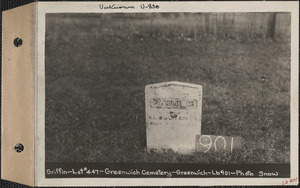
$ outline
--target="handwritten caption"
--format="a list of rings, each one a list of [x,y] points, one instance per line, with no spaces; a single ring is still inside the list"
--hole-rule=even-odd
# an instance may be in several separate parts
[[[143,9],[147,10],[145,9],[153,10],[158,9],[161,7],[157,4],[147,4],[141,3],[143,4],[139,4],[141,5],[137,7],[133,5],[125,5],[111,4],[105,5],[107,4],[100,4],[99,7],[100,9],[104,9],[109,10],[109,9],[114,10],[123,9],[121,10],[137,9]]]
[[[218,176],[222,176],[222,177],[226,176],[231,177],[229,176],[236,177],[253,177],[257,176],[262,177],[268,176],[266,177],[274,177],[278,176],[278,172],[267,172],[259,171],[257,175],[249,170],[248,171],[236,170],[230,171],[232,170],[197,170],[192,171],[188,170],[188,171],[178,169],[178,170],[171,171],[161,170],[159,169],[154,171],[144,170],[133,169],[127,170],[119,170],[107,168],[101,169],[92,169],[85,167],[76,170],[73,168],[69,170],[64,170],[63,168],[47,169],[46,170],[46,174],[49,175],[76,175],[80,176],[85,175],[87,176],[92,175],[100,175],[98,176],[105,175],[113,175],[117,176],[121,175],[138,176],[161,176],[165,177],[182,176]]]
[[[298,178],[296,177],[294,178],[287,179],[282,181],[282,185],[287,185],[298,181]]]

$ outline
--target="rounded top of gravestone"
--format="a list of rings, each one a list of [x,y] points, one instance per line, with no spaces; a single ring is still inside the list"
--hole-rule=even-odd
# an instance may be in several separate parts
[[[145,89],[155,88],[162,87],[177,86],[187,87],[201,89],[202,87],[201,85],[188,83],[175,81],[171,81],[167,82],[164,82],[152,84],[146,85]]]

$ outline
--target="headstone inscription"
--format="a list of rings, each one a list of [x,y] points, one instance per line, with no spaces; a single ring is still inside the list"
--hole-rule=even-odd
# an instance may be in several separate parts
[[[202,85],[177,82],[173,81],[174,82],[167,82],[147,85],[145,89],[146,117],[147,149],[155,149],[158,151],[165,149],[171,149],[180,153],[187,154],[195,152],[195,136],[201,134]]]

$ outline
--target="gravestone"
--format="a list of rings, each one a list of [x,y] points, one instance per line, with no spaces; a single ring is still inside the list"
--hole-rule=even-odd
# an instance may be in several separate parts
[[[145,89],[146,117],[147,150],[152,149],[157,151],[161,151],[164,149],[171,149],[174,151],[184,154],[195,152],[195,140],[196,136],[201,134],[202,85],[177,82],[173,81],[174,82],[167,82],[147,85]]]

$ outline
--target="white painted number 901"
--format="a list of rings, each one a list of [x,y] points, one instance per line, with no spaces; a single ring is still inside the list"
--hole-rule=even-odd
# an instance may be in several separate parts
[[[201,135],[199,138],[199,144],[205,148],[207,149],[204,152],[203,150],[204,153],[210,150],[212,147],[213,146],[215,150],[218,150],[217,146],[217,142],[219,139],[223,140],[223,146],[225,151],[226,147],[226,141],[224,137],[222,136],[220,136],[216,137],[214,141],[212,140],[211,136],[207,135]],[[231,137],[231,141],[230,145],[231,145],[230,149],[232,152],[233,146],[233,137]]]

